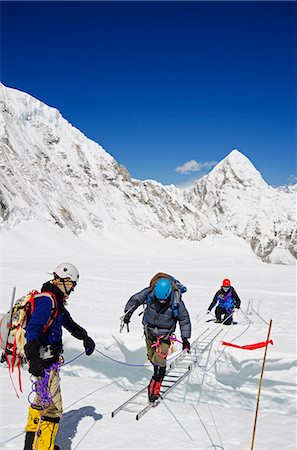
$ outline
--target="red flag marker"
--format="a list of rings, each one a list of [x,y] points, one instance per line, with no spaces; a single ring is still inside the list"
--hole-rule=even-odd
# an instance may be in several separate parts
[[[267,345],[269,344],[273,345],[273,340],[268,340],[266,341],[253,344],[244,345],[242,346],[222,341],[222,345],[223,345],[240,349],[249,350],[253,350],[265,347],[269,346]]]

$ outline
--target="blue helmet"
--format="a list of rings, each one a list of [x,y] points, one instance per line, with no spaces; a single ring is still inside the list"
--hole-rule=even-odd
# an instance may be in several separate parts
[[[167,300],[169,297],[172,291],[172,286],[170,281],[166,278],[162,278],[160,279],[159,279],[155,286],[154,290],[154,294],[157,299],[160,300]]]

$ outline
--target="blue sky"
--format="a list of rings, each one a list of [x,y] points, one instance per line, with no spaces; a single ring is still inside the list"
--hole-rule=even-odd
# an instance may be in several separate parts
[[[90,2],[1,2],[1,79],[4,84],[27,92],[46,103],[59,109],[65,118],[89,137],[99,143],[121,163],[127,167],[134,178],[153,178],[165,184],[174,183],[180,185],[200,177],[209,171],[215,161],[219,161],[235,148],[243,152],[261,172],[267,182],[273,185],[289,184],[296,170],[296,159],[294,61],[294,17],[297,8],[294,2]]]

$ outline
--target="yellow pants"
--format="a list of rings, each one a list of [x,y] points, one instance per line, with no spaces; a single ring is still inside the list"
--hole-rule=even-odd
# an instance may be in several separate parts
[[[35,433],[33,448],[37,450],[53,450],[55,437],[57,433],[60,419],[62,415],[62,401],[60,388],[58,370],[54,370],[50,372],[49,386],[49,390],[52,397],[52,403],[46,408],[42,409],[39,396],[37,394],[34,399],[33,406],[29,406],[28,419],[26,427],[26,431]]]

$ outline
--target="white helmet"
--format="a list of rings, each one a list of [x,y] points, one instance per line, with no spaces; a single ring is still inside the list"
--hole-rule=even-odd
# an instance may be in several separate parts
[[[79,279],[79,275],[78,271],[76,267],[70,263],[63,263],[59,265],[54,269],[54,275],[61,279],[70,278],[73,282],[77,283]]]

